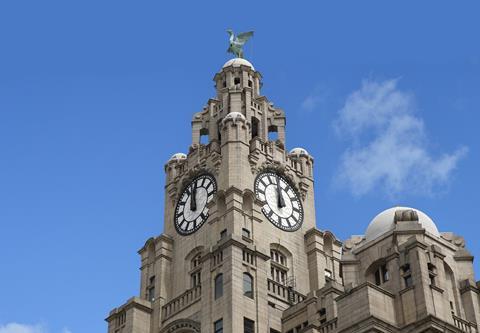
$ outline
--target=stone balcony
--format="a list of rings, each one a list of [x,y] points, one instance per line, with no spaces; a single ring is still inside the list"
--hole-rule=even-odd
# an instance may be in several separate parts
[[[284,302],[290,305],[293,305],[302,302],[306,297],[292,289],[278,282],[268,278],[267,284],[269,295],[274,298]]]
[[[477,325],[474,323],[469,322],[454,315],[453,314],[453,318],[455,326],[461,330],[462,332],[471,333],[478,333]]]
[[[197,302],[201,299],[201,285],[198,285],[186,291],[179,296],[173,299],[162,307],[162,322],[166,321],[173,316],[177,314],[186,308]]]

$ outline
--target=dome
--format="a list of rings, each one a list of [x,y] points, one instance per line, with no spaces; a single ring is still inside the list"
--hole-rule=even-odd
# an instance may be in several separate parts
[[[253,70],[255,70],[253,66],[250,62],[245,59],[241,58],[233,58],[225,63],[222,68],[225,68],[231,66],[235,67],[239,67],[243,65],[246,66],[250,67]]]
[[[435,224],[430,217],[423,212],[417,209],[406,207],[393,207],[386,210],[377,215],[371,222],[368,227],[365,236],[366,240],[369,241],[373,240],[395,229],[395,215],[397,211],[403,211],[408,210],[416,212],[418,217],[418,221],[425,230],[430,233],[438,237],[441,236]]]
[[[297,147],[298,148],[292,148],[294,149],[290,150],[289,155],[294,155],[298,157],[303,155],[310,156],[307,150],[306,149]]]
[[[240,119],[244,121],[246,121],[246,120],[245,116],[242,113],[238,112],[231,112],[227,114],[223,120],[224,123],[228,120],[232,119],[235,124],[236,122],[236,121]]]
[[[173,155],[172,155],[170,159],[169,158],[169,162],[174,161],[178,161],[187,159],[187,155],[183,153],[177,153]]]

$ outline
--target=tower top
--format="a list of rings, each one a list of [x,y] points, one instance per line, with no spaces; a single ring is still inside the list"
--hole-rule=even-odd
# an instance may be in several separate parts
[[[222,68],[231,67],[229,66],[236,67],[247,66],[251,68],[253,70],[255,70],[254,66],[248,61],[246,59],[242,58],[234,58],[232,59],[231,59],[224,64]]]

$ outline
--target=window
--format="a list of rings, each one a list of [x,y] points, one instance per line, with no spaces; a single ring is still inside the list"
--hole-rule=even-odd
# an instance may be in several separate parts
[[[234,80],[234,84],[236,85],[240,84],[241,81],[239,77],[235,77]]]
[[[382,265],[375,271],[375,284],[378,286],[388,281],[389,281],[389,273],[386,264]]]
[[[191,268],[193,269],[199,266],[201,262],[201,254],[197,254],[192,260],[192,266]]]
[[[242,230],[242,236],[250,239],[250,231],[248,229],[244,228]]]
[[[192,287],[200,286],[201,282],[201,260],[202,256],[199,252],[192,260],[191,265],[192,270],[191,275],[191,283]]]
[[[254,321],[253,321],[249,319],[244,317],[244,333],[254,333],[254,328],[255,324]]]
[[[287,257],[277,250],[272,249],[270,252],[272,264],[271,265],[271,279],[275,281],[280,283],[285,284],[287,279],[287,273],[288,269],[286,268],[287,264]]]
[[[215,299],[217,299],[223,296],[223,274],[218,274],[215,279],[214,293]]]
[[[201,272],[199,271],[197,272],[196,272],[191,275],[192,287],[195,287],[200,285],[201,283]]]
[[[277,126],[269,126],[268,129],[268,140],[271,141],[276,141],[278,138],[278,130]]]
[[[220,319],[215,322],[214,323],[214,333],[223,333],[223,319]]]
[[[220,234],[220,238],[223,239],[226,237],[227,233],[227,229],[223,229],[225,230],[222,230]]]
[[[209,133],[208,129],[204,129],[206,128],[200,130],[200,143],[205,145],[208,144],[209,140]]]
[[[412,275],[409,275],[404,277],[405,287],[411,287],[413,284],[413,280],[411,276]]]
[[[155,300],[155,276],[151,276],[149,280],[149,284],[147,288],[147,299],[152,302]]]
[[[325,270],[325,282],[328,282],[332,280],[332,272],[330,270],[326,269]]]
[[[259,131],[259,120],[257,118],[253,117],[251,118],[252,132],[252,139],[258,136],[259,134],[258,129]]]
[[[255,265],[255,255],[251,252],[249,250],[245,250],[245,248],[242,252],[243,260],[244,261],[252,265]]]
[[[123,311],[117,316],[115,324],[117,328],[124,325],[126,321],[126,313],[127,312]]]
[[[244,296],[246,296],[253,299],[253,277],[249,274],[247,273],[243,273],[243,290]]]
[[[251,89],[253,85],[253,82],[250,80],[248,81],[248,85]]]
[[[436,285],[436,281],[435,281],[437,274],[436,266],[431,263],[428,263],[428,267],[430,283],[433,287],[434,286]]]
[[[413,284],[413,280],[410,267],[410,264],[406,264],[402,266],[402,275],[404,280],[405,286],[405,288],[411,287]]]

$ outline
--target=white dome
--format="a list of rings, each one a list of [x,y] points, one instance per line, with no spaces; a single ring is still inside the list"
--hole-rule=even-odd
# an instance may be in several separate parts
[[[250,62],[245,59],[241,58],[233,58],[225,63],[222,68],[225,68],[231,66],[235,67],[239,67],[242,65],[248,66],[252,68],[252,70],[255,70],[253,66]]]
[[[173,155],[172,155],[170,159],[169,158],[169,162],[172,161],[176,161],[183,160],[187,159],[187,155],[183,153],[177,153]]]
[[[294,149],[290,150],[289,155],[294,155],[299,156],[304,155],[309,156],[309,154],[307,150],[306,149],[297,147],[298,148],[292,148]]]
[[[246,119],[244,115],[242,113],[238,112],[231,112],[227,114],[223,120],[223,122],[227,122],[226,121],[231,119],[235,123],[240,119],[244,121],[246,121]]]
[[[406,207],[394,207],[384,211],[379,214],[372,220],[367,229],[365,236],[366,240],[369,241],[373,240],[395,229],[395,212],[403,210],[412,210],[416,212],[418,216],[418,221],[425,230],[430,233],[438,237],[441,236],[435,224],[430,217],[421,211],[417,209]]]

